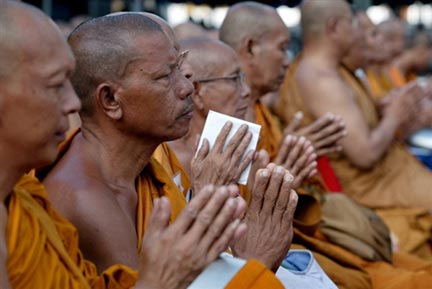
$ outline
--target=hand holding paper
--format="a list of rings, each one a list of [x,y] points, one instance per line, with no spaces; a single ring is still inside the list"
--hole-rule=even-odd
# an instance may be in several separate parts
[[[261,126],[231,117],[212,111],[210,111],[206,121],[195,158],[191,164],[191,173],[195,190],[207,184],[224,185],[236,183],[242,184],[246,184],[259,136]]]

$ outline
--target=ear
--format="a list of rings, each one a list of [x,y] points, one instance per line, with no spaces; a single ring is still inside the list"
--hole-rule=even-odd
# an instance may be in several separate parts
[[[337,31],[338,23],[339,25],[339,21],[336,17],[332,17],[328,19],[326,23],[326,29],[327,33],[331,35],[335,33]]]
[[[257,43],[258,44],[253,38],[246,38],[241,44],[241,46],[239,50],[239,56],[244,59],[250,59],[254,57],[258,52],[259,47],[258,47]]]
[[[96,100],[98,105],[107,116],[112,119],[117,120],[121,119],[123,112],[120,103],[118,99],[118,91],[114,85],[109,83],[102,83],[97,87],[96,92]]]
[[[192,95],[192,100],[194,104],[194,108],[199,111],[203,111],[204,107],[203,94],[204,96],[204,87],[200,82],[194,81],[193,80],[194,92]]]

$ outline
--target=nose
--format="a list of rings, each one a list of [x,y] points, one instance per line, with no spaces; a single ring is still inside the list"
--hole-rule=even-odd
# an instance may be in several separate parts
[[[249,86],[244,80],[242,83],[242,87],[241,94],[242,98],[248,98],[250,94],[251,91]]]
[[[180,73],[179,72],[180,78],[180,82],[178,86],[178,90],[176,94],[177,94],[180,99],[183,100],[189,97],[193,94],[194,90],[194,88],[192,82],[184,75]]]
[[[286,54],[285,52],[282,60],[282,63],[284,70],[288,69],[290,62],[290,57],[288,52],[286,52]]]
[[[65,92],[64,94],[63,111],[65,115],[78,112],[81,108],[81,102],[74,90],[70,81],[69,79],[66,84]]]

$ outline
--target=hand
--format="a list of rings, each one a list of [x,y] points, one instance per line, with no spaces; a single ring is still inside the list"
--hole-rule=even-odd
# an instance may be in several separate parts
[[[250,164],[254,156],[254,151],[245,152],[252,138],[252,133],[248,131],[248,125],[242,125],[228,143],[224,150],[224,145],[232,126],[232,122],[227,122],[224,126],[216,139],[214,146],[210,151],[208,141],[205,139],[195,158],[191,162],[191,175],[194,191],[198,191],[204,186],[208,184],[221,185],[236,184],[245,168]]]
[[[281,144],[277,155],[274,161],[277,165],[281,165],[291,173],[294,177],[293,187],[297,188],[300,186],[304,179],[308,178],[317,173],[316,166],[317,168],[316,158],[317,156],[311,143],[304,137],[299,137],[290,135],[286,135],[284,139]]]
[[[138,282],[136,288],[155,289],[180,289],[185,288],[212,262],[223,252],[227,249],[232,240],[238,239],[246,232],[246,226],[240,223],[239,219],[235,216],[238,209],[236,199],[230,198],[233,193],[229,187],[220,187],[216,190],[214,186],[206,186],[191,201],[178,217],[172,225],[168,226],[170,215],[170,208],[169,201],[164,197],[154,200],[154,206],[142,244],[141,259]]]
[[[301,112],[297,112],[293,119],[284,131],[284,135],[291,134],[298,136],[304,136],[311,142],[315,149],[317,156],[321,156],[342,150],[342,146],[338,144],[339,140],[347,135],[347,133],[343,119],[339,116],[328,113],[318,119],[311,124],[301,128],[299,127],[303,119],[303,115]]]
[[[270,159],[269,155],[267,151],[263,149],[262,149],[256,153],[251,168],[249,175],[248,181],[247,185],[249,190],[252,191],[255,184],[255,177],[258,170],[267,167],[270,161]]]
[[[252,200],[244,221],[247,225],[247,231],[245,235],[232,246],[233,254],[245,259],[254,258],[260,261],[275,272],[280,265],[287,253],[290,247],[293,235],[293,220],[294,214],[297,204],[298,196],[292,189],[293,176],[281,166],[277,166],[273,164],[269,164],[266,168],[258,171],[256,177],[255,186],[252,193]]]
[[[415,118],[418,113],[420,109],[419,105],[421,101],[425,95],[422,89],[417,84],[412,82],[406,85],[399,89],[392,90],[389,94],[388,98],[389,98],[387,106],[384,107],[383,114],[384,117],[390,117],[396,122],[398,126],[402,127],[410,123]]]

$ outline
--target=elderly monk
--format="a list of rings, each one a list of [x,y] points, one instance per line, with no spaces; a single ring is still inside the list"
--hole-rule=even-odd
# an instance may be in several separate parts
[[[213,198],[201,214],[196,207],[186,206],[185,199],[162,166],[151,157],[158,144],[181,136],[187,132],[192,111],[190,97],[192,86],[179,70],[185,54],[178,52],[159,24],[145,16],[137,14],[123,14],[94,19],[78,27],[68,39],[77,58],[77,69],[73,77],[73,84],[83,102],[82,127],[63,147],[61,157],[44,180],[57,207],[71,219],[86,238],[80,243],[86,255],[96,262],[99,268],[109,267],[114,260],[128,264],[135,269],[138,265],[138,251],[142,255],[153,255],[154,246],[140,245],[152,229],[151,212],[158,209],[157,197],[165,196],[172,202],[170,223],[176,224],[183,214],[192,217],[200,227],[190,228],[188,224],[183,222],[186,227],[180,228],[160,240],[162,246],[166,241],[178,241],[170,247],[177,253],[174,258],[163,258],[163,262],[174,263],[175,268],[190,268],[196,275],[211,261],[213,252],[226,249],[225,244],[235,237],[239,237],[246,228],[237,220],[243,213],[245,206],[239,199],[226,198],[239,192],[235,187],[223,187],[214,193],[213,187],[204,187],[190,203],[198,203],[194,199]],[[230,274],[221,280],[230,288],[261,288],[265,286],[281,286],[277,279],[258,262],[250,260],[232,279]],[[185,229],[191,231],[199,240],[190,235],[182,244],[178,242],[181,232]],[[168,278],[177,279],[178,273],[162,270],[159,272]],[[194,276],[190,274],[179,281],[182,287],[192,281]],[[112,43],[109,50],[106,46],[107,42]],[[214,228],[207,228],[212,223]]]
[[[220,29],[220,39],[232,47],[239,55],[245,75],[245,79],[251,90],[250,96],[248,100],[248,109],[246,115],[246,119],[262,125],[261,136],[258,148],[267,150],[271,160],[278,164],[290,163],[287,153],[287,147],[290,142],[292,128],[288,126],[283,135],[269,111],[259,99],[271,92],[278,91],[283,81],[286,69],[289,64],[286,48],[289,41],[289,31],[274,8],[254,2],[242,2],[231,7]],[[338,118],[328,116],[319,121],[315,127],[326,127],[330,130],[322,130],[325,134],[317,134],[317,130],[311,129],[301,132],[294,132],[307,137],[312,142],[316,151],[323,154],[338,150],[337,141],[345,135],[344,125],[340,123]],[[257,17],[263,18],[259,25],[255,25]]]
[[[418,93],[418,87],[412,86],[395,92],[390,103],[385,107],[380,118],[373,102],[365,94],[351,89],[346,81],[350,76],[350,72],[344,68],[339,69],[343,58],[347,55],[352,45],[352,39],[346,35],[352,35],[351,13],[344,1],[336,1],[332,4],[337,8],[327,19],[332,18],[334,29],[326,21],[326,17],[315,17],[316,11],[330,6],[327,2],[311,1],[309,5],[305,5],[302,23],[305,47],[299,60],[293,65],[287,77],[290,84],[284,97],[289,97],[297,106],[294,110],[304,110],[308,115],[309,121],[321,116],[329,110],[342,116],[347,123],[348,135],[341,143],[345,151],[332,158],[332,164],[345,192],[362,204],[372,207],[413,207],[432,208],[432,200],[430,173],[410,155],[406,147],[395,139],[395,132],[412,117],[415,98],[409,95]]]
[[[76,112],[80,107],[80,103],[73,90],[69,78],[75,67],[75,62],[71,52],[56,26],[41,11],[26,5],[15,2],[1,2],[0,7],[0,34],[2,38],[0,45],[0,54],[9,56],[1,61],[0,72],[0,94],[2,106],[5,110],[1,117],[1,154],[3,161],[2,194],[2,204],[0,208],[0,288],[130,288],[135,285],[137,275],[135,271],[120,265],[113,266],[97,276],[95,266],[84,259],[78,247],[78,239],[75,227],[54,211],[47,198],[44,187],[33,177],[25,176],[12,188],[25,172],[34,167],[38,168],[47,165],[55,159],[58,145],[63,139],[68,126],[67,114]],[[154,232],[150,232],[148,236],[152,238],[163,235],[169,207],[166,200],[162,200],[158,206],[159,210],[152,215]],[[140,274],[139,282],[135,288],[161,288],[168,284],[157,280],[152,284],[154,270],[161,262],[154,262],[150,275]],[[141,259],[140,265],[147,265],[151,256],[146,256]],[[153,240],[146,239],[143,244],[155,244]],[[155,253],[160,257],[165,248]],[[27,131],[29,126],[36,127],[31,131]],[[151,271],[146,267],[142,273]]]

